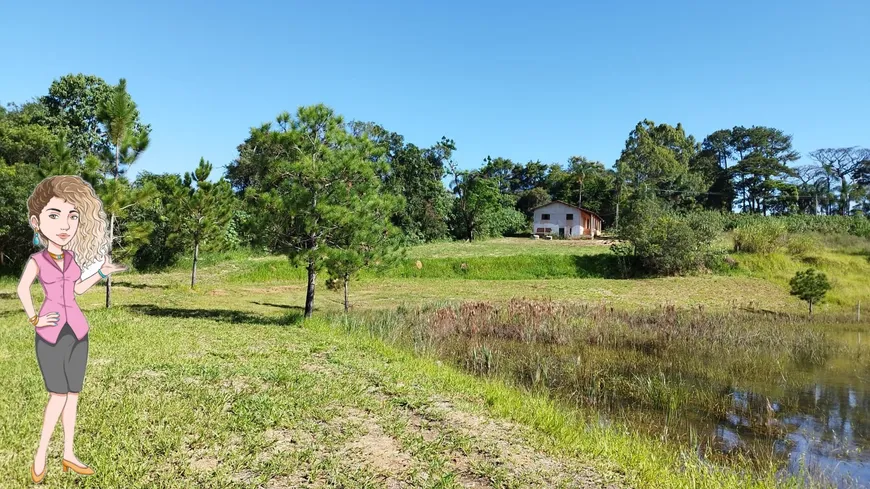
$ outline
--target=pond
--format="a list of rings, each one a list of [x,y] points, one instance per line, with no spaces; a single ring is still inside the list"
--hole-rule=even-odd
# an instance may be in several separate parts
[[[870,373],[862,362],[855,362],[854,347],[859,347],[862,332],[833,335],[845,345],[852,347],[809,372],[809,379],[796,385],[790,385],[783,389],[774,381],[765,389],[734,391],[732,409],[726,420],[719,421],[714,428],[717,435],[738,445],[745,444],[744,440],[756,438],[756,433],[745,428],[752,424],[751,413],[770,412],[770,419],[776,428],[769,436],[761,438],[780,456],[787,458],[786,469],[793,473],[799,472],[803,463],[838,487],[870,487],[870,383]],[[781,403],[781,399],[787,400],[787,407]]]
[[[384,337],[449,360],[475,374],[500,377],[530,389],[543,391],[566,406],[601,422],[623,424],[685,451],[691,451],[705,462],[806,476],[838,488],[870,487],[870,321],[841,316],[808,317],[755,311],[732,311],[717,313],[666,308],[644,311],[615,311],[607,307],[547,301],[514,300],[503,303],[468,302],[390,312],[379,318],[362,319],[358,325]]]

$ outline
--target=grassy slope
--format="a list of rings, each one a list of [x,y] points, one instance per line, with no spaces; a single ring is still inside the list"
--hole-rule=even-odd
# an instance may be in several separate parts
[[[734,256],[740,264],[740,269],[737,273],[744,276],[761,278],[772,283],[785,290],[789,288],[789,281],[798,271],[813,267],[827,274],[833,286],[827,297],[827,306],[836,309],[853,309],[858,301],[870,308],[870,240],[847,236],[834,236],[832,237],[817,237],[818,245],[801,256],[795,256],[782,252],[765,255],[742,253],[735,253]],[[820,308],[825,309],[825,303]]]
[[[486,433],[474,433],[468,426],[488,420],[453,405],[465,396],[478,405],[482,382],[367,340],[342,333],[318,319],[303,326],[286,322],[282,315],[248,314],[246,323],[239,324],[232,309],[204,318],[185,316],[189,309],[164,307],[161,293],[153,293],[148,310],[127,308],[87,311],[92,326],[90,364],[80,409],[77,453],[99,471],[89,487],[274,487],[301,487],[313,482],[334,487],[378,487],[403,480],[413,487],[455,487],[487,480],[506,486],[531,487],[560,482],[554,474],[534,474],[512,460],[508,441],[538,457],[548,458],[563,479],[578,476],[584,487],[615,477],[588,467],[585,458],[552,456],[523,442],[525,434],[496,425]],[[0,393],[0,448],[0,487],[25,487],[33,444],[37,438],[45,395],[32,352],[32,332],[23,325],[9,300],[3,299],[0,369],[7,374],[7,385]],[[81,480],[59,473],[60,427],[50,453],[48,481],[51,487],[80,487]]]

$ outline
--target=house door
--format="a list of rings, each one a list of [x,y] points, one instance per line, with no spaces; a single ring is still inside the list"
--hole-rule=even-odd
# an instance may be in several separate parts
[[[564,237],[565,232],[565,228],[561,227],[559,229],[559,235],[560,237]]]

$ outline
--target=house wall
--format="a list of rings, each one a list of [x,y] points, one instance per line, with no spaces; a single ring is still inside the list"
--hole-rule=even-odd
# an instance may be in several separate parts
[[[538,229],[542,228],[550,228],[549,234],[558,236],[560,227],[565,228],[565,236],[570,236],[591,235],[594,229],[596,234],[600,232],[600,224],[597,223],[598,219],[594,216],[586,212],[581,212],[576,208],[557,202],[555,202],[535,210],[533,218],[533,233],[547,233]],[[573,218],[570,222],[566,218],[567,214],[573,214]],[[546,220],[542,218],[544,214],[549,214],[550,219]],[[588,218],[589,224],[588,229],[584,224]]]
[[[601,228],[602,226],[600,218],[592,214],[587,212],[582,212],[583,220],[581,224],[584,228],[584,234],[589,235],[597,235],[601,233]],[[588,221],[588,225],[586,224]]]

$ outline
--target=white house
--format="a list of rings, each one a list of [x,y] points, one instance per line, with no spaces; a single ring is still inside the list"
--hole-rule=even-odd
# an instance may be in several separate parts
[[[593,212],[561,201],[553,201],[547,204],[533,208],[533,234],[555,235],[568,237],[595,236],[600,234],[602,227],[602,218]]]

